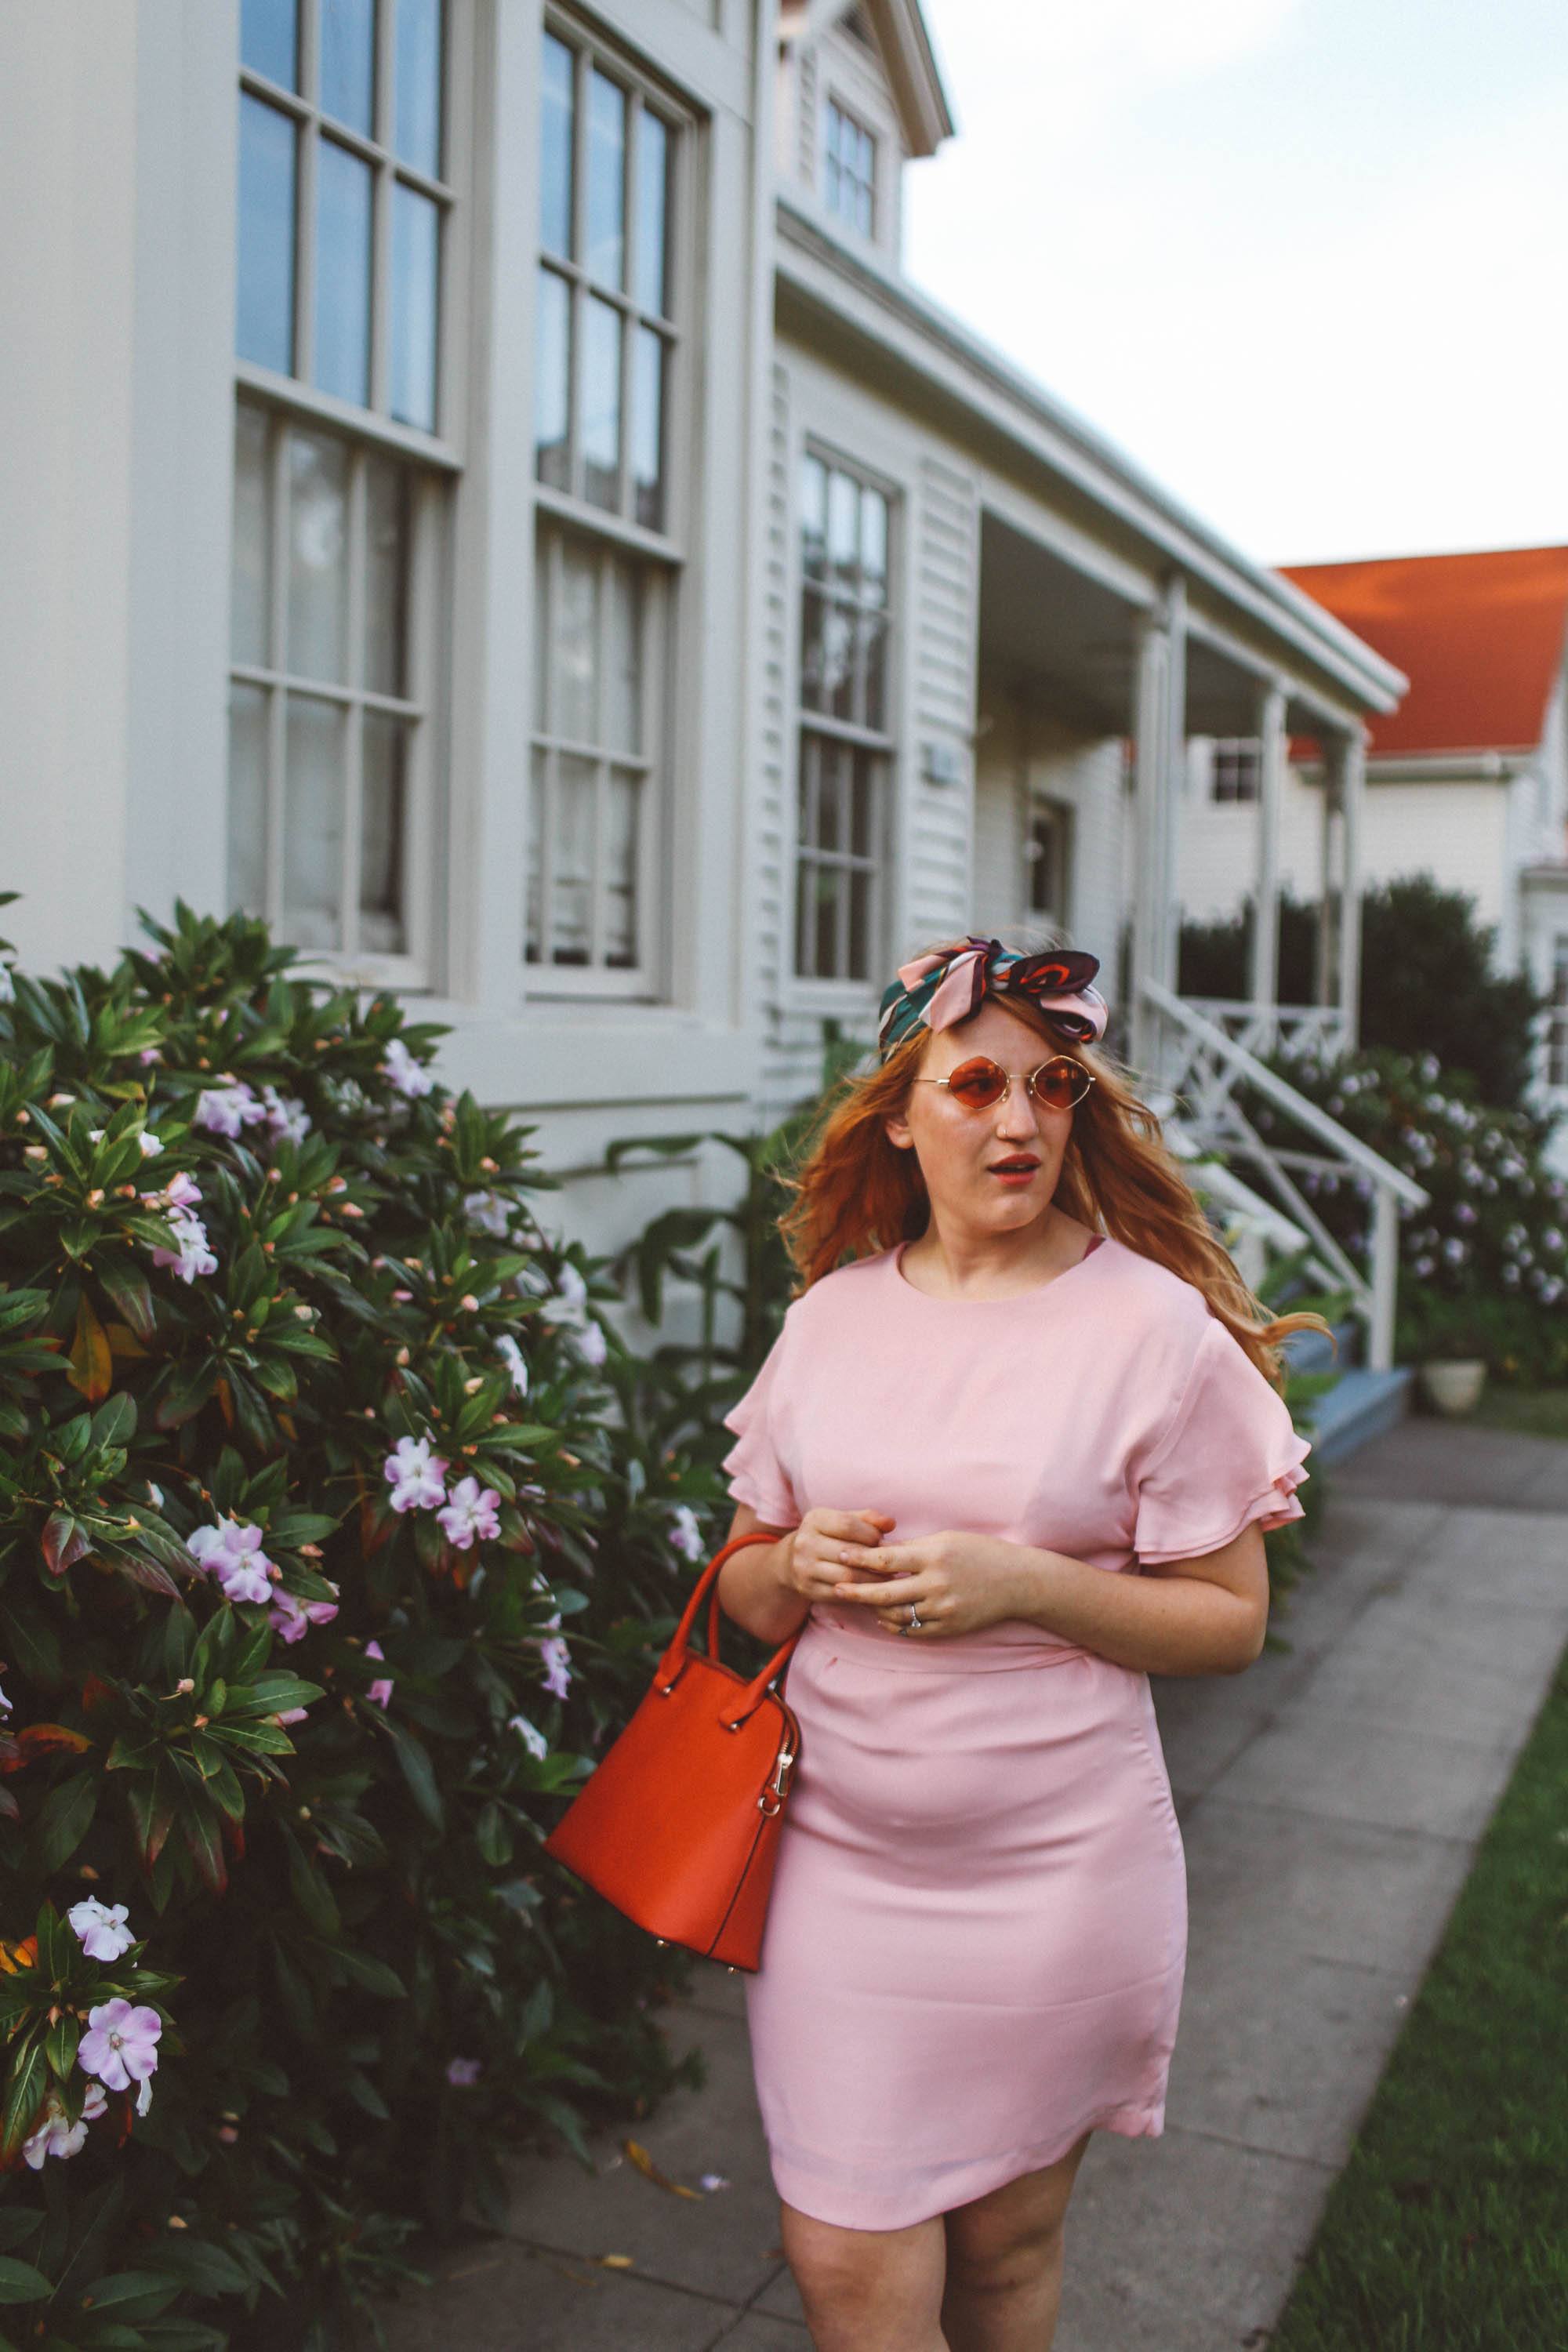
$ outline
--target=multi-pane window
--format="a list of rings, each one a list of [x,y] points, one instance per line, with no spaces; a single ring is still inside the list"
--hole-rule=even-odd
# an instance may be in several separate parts
[[[1211,781],[1211,798],[1215,803],[1256,802],[1259,798],[1260,745],[1257,738],[1215,739]]]
[[[443,425],[438,343],[445,247],[455,198],[446,134],[444,0],[241,0],[239,161],[228,857],[230,903],[268,918],[279,937],[307,951],[395,961],[394,976],[418,981],[427,960],[437,755],[433,737],[436,579],[453,452],[436,438]]]
[[[536,317],[536,473],[541,483],[654,532],[667,529],[667,404],[675,332],[670,243],[672,126],[637,87],[583,46],[546,30],[543,39],[540,243]]]
[[[676,185],[682,124],[627,63],[552,16],[542,37],[539,248],[535,319],[535,474],[538,490],[534,736],[523,931],[531,989],[624,995],[656,992],[660,946],[654,934],[665,727],[662,690],[679,565],[669,429],[679,354]]]
[[[533,751],[534,853],[530,861],[526,914],[528,960],[625,976],[640,969],[638,911],[653,897],[653,828],[643,821],[652,766],[649,746],[659,737],[658,691],[665,583],[661,575],[608,541],[559,527],[540,531],[536,585],[535,742]]]
[[[1553,1087],[1568,1088],[1568,934],[1558,934],[1555,940],[1548,1034],[1547,1067],[1548,1083]]]
[[[831,96],[825,109],[824,195],[827,210],[868,238],[874,235],[876,210],[876,142],[872,133]]]
[[[1058,926],[1066,926],[1068,916],[1071,809],[1064,803],[1037,797],[1031,802],[1026,846],[1027,913],[1049,919]]]
[[[412,884],[428,862],[427,682],[414,651],[427,637],[429,614],[417,610],[411,551],[430,520],[421,511],[438,494],[426,475],[388,453],[310,425],[243,397],[237,411],[230,687],[229,903],[268,917],[279,937],[305,951],[424,959],[423,904]]]
[[[801,478],[802,586],[797,827],[795,971],[801,976],[862,980],[869,977],[878,950],[876,894],[890,760],[889,666],[889,506],[886,493],[839,463],[808,452]]]
[[[242,0],[237,352],[240,360],[430,434],[437,430],[437,334],[443,226],[454,193],[442,173],[442,0]]]

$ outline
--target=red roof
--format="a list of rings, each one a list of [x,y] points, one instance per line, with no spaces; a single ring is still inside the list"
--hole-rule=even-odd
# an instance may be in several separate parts
[[[1520,750],[1537,747],[1568,634],[1568,545],[1279,567],[1282,573],[1405,672],[1412,683],[1403,703],[1393,714],[1370,716],[1371,755],[1435,753],[1473,749]]]

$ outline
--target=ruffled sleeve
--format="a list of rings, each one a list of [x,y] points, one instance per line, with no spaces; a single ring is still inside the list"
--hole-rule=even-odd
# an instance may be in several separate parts
[[[798,1526],[802,1517],[779,1448],[782,1397],[781,1370],[790,1337],[788,1318],[748,1390],[723,1418],[723,1425],[737,1433],[739,1441],[720,1465],[728,1477],[731,1499],[752,1507],[763,1526],[784,1528]]]
[[[1192,1370],[1170,1428],[1162,1433],[1137,1479],[1133,1549],[1140,1561],[1159,1565],[1219,1549],[1254,1521],[1266,1530],[1305,1516],[1294,1491],[1309,1475],[1300,1467],[1310,1446],[1295,1430],[1286,1403],[1224,1325],[1212,1315],[1206,1321]]]

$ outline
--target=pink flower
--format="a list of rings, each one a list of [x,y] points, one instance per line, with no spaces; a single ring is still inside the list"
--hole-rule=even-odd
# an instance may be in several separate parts
[[[267,1118],[266,1106],[258,1100],[248,1084],[240,1081],[225,1087],[203,1090],[198,1098],[192,1124],[228,1138],[237,1138],[245,1127],[255,1125]]]
[[[279,1712],[276,1719],[279,1725],[290,1725],[306,1719],[308,1711],[305,1707],[300,1706]]]
[[[330,1622],[339,1613],[336,1601],[302,1601],[292,1592],[279,1585],[270,1594],[269,1622],[287,1645],[302,1639],[310,1624]]]
[[[703,1546],[700,1527],[691,1506],[683,1504],[677,1507],[674,1513],[674,1524],[668,1538],[671,1546],[689,1559],[696,1560],[702,1557]]]
[[[481,2061],[473,2058],[455,2057],[449,2061],[446,2069],[446,2080],[456,2087],[468,2087],[477,2083],[482,2071]]]
[[[111,1963],[128,1950],[135,1939],[126,1924],[128,1912],[126,1905],[105,1906],[96,1897],[86,1897],[70,1907],[66,1916],[89,1958]]]
[[[392,1678],[379,1677],[372,1682],[367,1692],[367,1698],[385,1709],[395,1686]],[[372,1640],[365,1644],[364,1654],[367,1657],[384,1662],[384,1654],[378,1641]]]
[[[167,1219],[177,1246],[174,1252],[156,1246],[152,1253],[153,1265],[173,1268],[188,1286],[198,1275],[210,1275],[217,1270],[218,1261],[211,1250],[203,1221],[177,1207],[171,1210]]]
[[[393,1037],[387,1047],[385,1059],[378,1066],[398,1092],[409,1098],[429,1095],[435,1083],[433,1074],[416,1060],[402,1037]]]
[[[568,1695],[572,1677],[569,1664],[569,1652],[566,1641],[559,1634],[542,1638],[540,1644],[541,1657],[547,1669],[544,1678],[544,1687],[563,1700]]]
[[[393,1489],[390,1499],[393,1509],[402,1514],[416,1508],[434,1508],[445,1500],[444,1478],[447,1466],[447,1459],[432,1454],[431,1440],[405,1437],[398,1439],[394,1453],[384,1461],[384,1475]]]
[[[229,1601],[265,1603],[273,1600],[272,1564],[261,1549],[262,1531],[258,1525],[237,1523],[231,1516],[216,1527],[198,1528],[187,1539],[186,1548],[205,1571],[214,1575]]]
[[[455,1549],[467,1550],[477,1538],[489,1539],[499,1534],[499,1491],[481,1487],[477,1478],[470,1475],[460,1480],[454,1487],[447,1506],[437,1513],[438,1522]]]
[[[173,1176],[160,1196],[163,1203],[172,1208],[189,1208],[200,1202],[203,1196],[194,1178],[182,1171]]]
[[[68,2123],[65,2108],[57,2093],[51,2090],[46,2095],[43,2120],[22,2144],[22,2153],[30,2168],[40,2171],[48,2156],[65,2159],[79,2152],[86,2139],[88,2121],[100,2117],[107,2108],[107,2095],[100,2083],[91,2082],[87,2088],[79,2118],[74,2125]]]
[[[132,2004],[119,1996],[89,2010],[89,2031],[81,2037],[77,2056],[83,2072],[97,2077],[111,2090],[126,2091],[134,2079],[143,2086],[137,2111],[143,2114],[151,2102],[151,2078],[158,2064],[156,2045],[163,2028],[158,2011],[152,2006]]]

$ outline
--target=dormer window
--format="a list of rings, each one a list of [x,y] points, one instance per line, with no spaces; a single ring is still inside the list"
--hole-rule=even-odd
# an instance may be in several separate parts
[[[830,96],[825,109],[825,146],[823,192],[828,211],[865,237],[873,237],[876,226],[876,142],[870,131]]]

